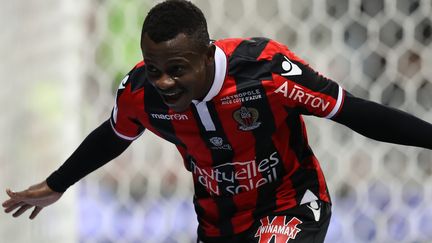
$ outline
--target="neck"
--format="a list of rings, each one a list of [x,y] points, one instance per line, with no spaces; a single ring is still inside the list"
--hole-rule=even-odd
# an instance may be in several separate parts
[[[213,60],[213,63],[207,67],[206,74],[206,85],[204,94],[198,99],[202,101],[209,92],[214,82],[215,74],[215,64]]]

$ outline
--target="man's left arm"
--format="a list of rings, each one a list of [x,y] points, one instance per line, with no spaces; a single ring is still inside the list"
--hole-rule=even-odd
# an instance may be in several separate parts
[[[432,150],[432,124],[429,123],[405,112],[370,101],[356,97],[346,92],[345,100],[339,112],[332,120],[344,125],[361,134],[369,138],[384,142],[427,148]]]

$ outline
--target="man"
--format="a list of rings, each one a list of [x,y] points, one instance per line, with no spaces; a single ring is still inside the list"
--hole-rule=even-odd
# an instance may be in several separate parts
[[[198,242],[293,242],[323,242],[331,217],[331,202],[322,171],[317,160],[308,144],[305,126],[301,115],[312,115],[331,119],[375,140],[432,149],[432,125],[406,113],[371,102],[354,97],[334,82],[313,71],[306,63],[296,56],[285,46],[275,41],[263,38],[233,39],[210,41],[205,18],[201,11],[191,3],[183,0],[168,0],[157,5],[148,13],[143,25],[141,44],[144,61],[137,64],[120,83],[111,117],[91,133],[63,165],[43,182],[21,192],[6,191],[10,198],[2,204],[7,213],[15,211],[13,215],[18,216],[34,206],[30,218],[34,218],[44,207],[57,201],[66,189],[83,177],[118,156],[147,129],[176,145],[184,160],[184,165],[192,174],[195,188],[194,203],[199,222],[198,233]]]

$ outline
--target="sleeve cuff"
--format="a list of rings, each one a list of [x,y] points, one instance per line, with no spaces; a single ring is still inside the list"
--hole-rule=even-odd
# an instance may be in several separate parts
[[[61,180],[60,176],[59,176],[57,171],[54,171],[46,180],[46,182],[49,188],[56,192],[63,193],[69,188],[69,185],[65,185]]]

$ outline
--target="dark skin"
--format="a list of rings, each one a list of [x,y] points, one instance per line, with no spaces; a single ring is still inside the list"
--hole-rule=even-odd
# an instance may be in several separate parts
[[[12,217],[17,217],[21,215],[29,209],[34,208],[32,212],[29,217],[30,219],[34,219],[40,212],[44,207],[49,205],[59,200],[62,194],[54,191],[50,189],[45,181],[38,184],[36,184],[23,191],[19,192],[14,192],[9,189],[6,190],[7,195],[10,197],[8,200],[4,201],[2,205],[6,213],[14,212]]]
[[[193,100],[202,100],[208,92],[213,82],[215,69],[214,58],[215,46],[211,44],[204,48],[198,48],[191,38],[184,34],[179,34],[174,38],[165,42],[155,43],[146,35],[142,39],[141,44],[143,55],[146,65],[149,80],[150,80],[167,105],[176,112],[183,112],[189,107]],[[9,198],[2,205],[6,213],[12,213],[13,217],[18,217],[28,210],[33,209],[29,218],[33,219],[40,213],[43,208],[52,204],[61,198],[63,194],[52,190],[45,181],[31,186],[27,189],[19,192],[14,192],[9,189],[5,190]]]
[[[141,44],[144,59],[146,66],[146,72],[149,80],[156,89],[163,99],[164,103],[170,108],[176,112],[182,112],[186,110],[192,102],[192,100],[202,100],[208,92],[213,82],[214,76],[214,60],[215,46],[211,44],[204,48],[198,48],[196,44],[186,34],[180,33],[174,38],[165,42],[155,43],[145,34],[142,39]]]

